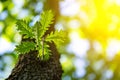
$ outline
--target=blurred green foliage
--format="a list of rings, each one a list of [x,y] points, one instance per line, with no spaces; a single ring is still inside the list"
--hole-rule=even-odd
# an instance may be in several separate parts
[[[57,47],[59,52],[61,53],[61,57],[60,61],[61,61],[64,72],[62,78],[62,80],[119,80],[120,78],[120,47],[119,48],[120,43],[119,38],[120,40],[120,18],[119,9],[120,7],[119,0],[59,0],[61,7],[60,6],[60,11],[61,15],[56,23],[55,28],[61,28],[67,32],[68,32],[67,36],[66,37],[67,41],[62,45]],[[14,46],[19,43],[21,39],[20,37],[21,37],[16,30],[15,23],[17,19],[30,19],[32,20],[30,26],[33,26],[34,22],[39,19],[39,16],[43,8],[44,4],[42,3],[46,1],[47,0],[0,0],[0,41],[1,43],[1,39],[5,39],[6,41],[10,43]],[[4,52],[0,52],[0,80],[4,80],[4,78],[8,77],[18,58],[18,55],[17,55],[12,50]],[[4,45],[0,45],[0,48],[5,47],[7,47]],[[70,5],[65,4],[70,4],[71,8],[66,8]],[[64,3],[64,2],[68,1],[68,3]],[[66,13],[64,12],[69,11]],[[112,47],[109,46],[111,45]]]

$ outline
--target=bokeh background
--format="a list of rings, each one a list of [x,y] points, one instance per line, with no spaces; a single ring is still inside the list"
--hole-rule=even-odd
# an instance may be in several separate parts
[[[55,26],[56,29],[61,29],[68,33],[65,43],[57,47],[61,55],[61,59],[60,59],[64,72],[63,77],[62,75],[62,80],[120,80],[120,0],[59,0],[59,8],[60,14]],[[21,41],[21,37],[16,30],[16,26],[15,23],[17,19],[32,19],[31,24],[32,26],[38,19],[39,21],[39,16],[42,10],[44,5],[42,4],[47,0],[0,0],[0,80],[3,80],[8,77],[16,63],[18,59],[18,55],[14,52],[15,46],[17,44]]]

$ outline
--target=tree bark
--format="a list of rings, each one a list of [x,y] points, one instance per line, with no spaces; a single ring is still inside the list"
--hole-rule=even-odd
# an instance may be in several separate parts
[[[51,58],[47,61],[42,61],[38,58],[37,57],[37,53],[38,55],[37,51],[32,51],[26,54],[23,54],[19,55],[19,59],[18,62],[10,75],[6,80],[61,80],[62,73],[63,73],[61,65],[59,61],[60,56],[54,44],[55,43],[49,43],[51,52],[53,54],[49,57]],[[55,14],[57,13],[56,17],[55,15],[55,21],[53,22],[56,22],[57,16],[58,18],[59,9],[58,4],[58,0],[47,0],[47,2],[45,2],[45,6],[47,6],[55,12]],[[54,27],[55,23],[54,24],[52,24],[50,28],[46,33],[45,35],[49,34],[52,31],[54,31]]]

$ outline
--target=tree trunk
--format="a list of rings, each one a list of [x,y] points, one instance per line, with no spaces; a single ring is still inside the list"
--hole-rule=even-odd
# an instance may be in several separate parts
[[[38,58],[37,57],[37,52],[35,51],[31,51],[30,53],[19,55],[19,59],[18,62],[10,75],[6,80],[61,80],[62,73],[63,73],[61,65],[59,61],[60,55],[59,55],[57,50],[54,44],[55,43],[49,43],[51,52],[53,54],[49,57],[51,58],[47,61],[42,61]],[[58,6],[58,0],[47,0],[47,2],[45,2],[45,6],[47,6],[55,12],[55,14],[58,13],[59,13]],[[56,24],[52,24],[50,28],[46,33],[47,34],[48,34],[52,31],[54,30],[54,25]],[[55,17],[55,23],[58,16],[58,14]]]

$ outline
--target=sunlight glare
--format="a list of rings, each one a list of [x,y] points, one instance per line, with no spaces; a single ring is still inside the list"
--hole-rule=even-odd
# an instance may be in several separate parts
[[[73,52],[76,56],[81,57],[85,57],[86,55],[86,53],[90,46],[89,43],[90,42],[86,39],[81,39],[77,32],[71,32],[70,34],[71,42],[67,48],[67,49],[69,52]]]
[[[107,0],[107,4],[110,3],[111,4],[115,3],[116,5],[120,6],[120,0]]]
[[[120,0],[115,0],[116,4],[120,6]]]
[[[78,13],[79,11],[80,4],[78,3],[74,0],[63,0],[65,1],[61,1],[60,4],[61,14],[67,16],[72,16]]]
[[[93,65],[93,68],[95,71],[99,71],[103,66],[104,65],[104,61],[102,60],[98,60],[100,61],[96,61]]]
[[[111,19],[112,17],[112,23],[118,23],[119,21],[120,20],[118,16],[114,15],[112,15]]]
[[[110,59],[114,57],[116,53],[117,54],[120,50],[120,41],[115,39],[111,39],[113,40],[109,40],[107,50],[106,50],[108,58],[110,58]]]
[[[85,68],[80,69],[82,68],[79,68],[79,70],[78,68],[76,72],[75,70],[75,77],[79,77],[79,78],[83,77],[86,73],[86,72]]]
[[[100,43],[96,41],[93,43],[93,46],[96,52],[101,53],[102,53],[102,47]]]
[[[105,73],[102,74],[108,79],[111,79],[113,76],[113,72],[110,70],[106,70]]]
[[[29,15],[29,11],[26,9],[24,9],[20,11],[18,17],[20,19],[22,19],[28,16]]]
[[[13,15],[20,12],[21,9],[24,4],[24,0],[12,0],[15,6],[13,6],[15,7],[11,9],[11,14],[13,14]]]
[[[71,20],[68,24],[68,26],[72,29],[78,29],[80,26],[80,22],[77,20]]]
[[[5,53],[8,52],[12,52],[14,50],[15,46],[14,44],[10,43],[6,40],[4,38],[0,38],[0,55]]]

